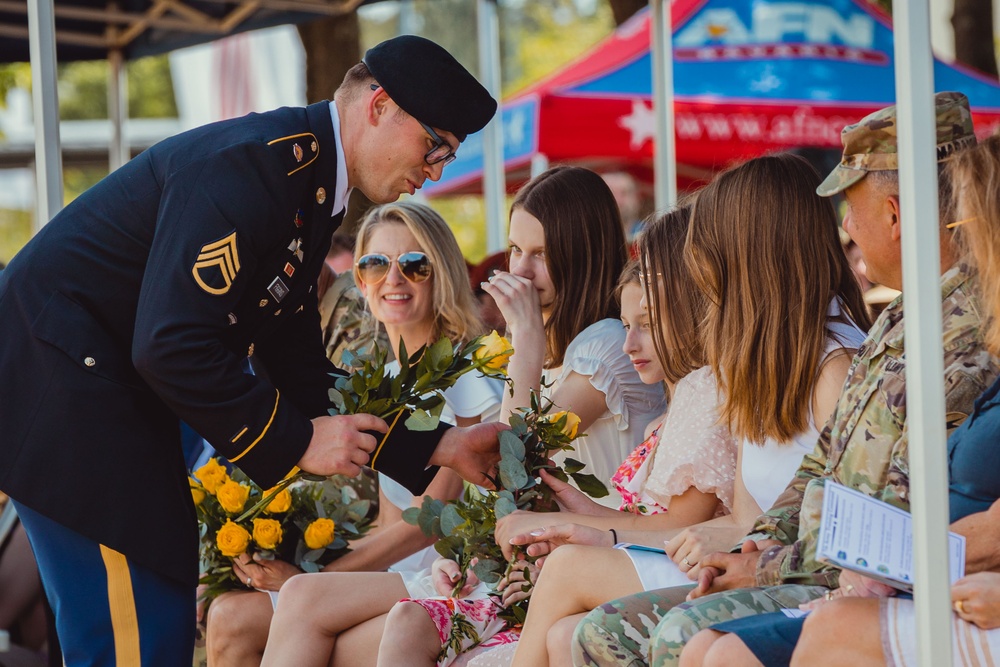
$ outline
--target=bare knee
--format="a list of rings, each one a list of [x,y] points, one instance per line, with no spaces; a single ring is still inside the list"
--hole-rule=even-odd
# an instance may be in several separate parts
[[[436,627],[426,609],[421,605],[411,601],[402,601],[395,604],[388,613],[386,620],[386,626],[391,628],[394,634],[398,631],[419,633],[423,632],[436,631]]]
[[[549,630],[546,639],[547,652],[550,658],[550,664],[559,665],[569,663],[574,636],[577,626],[582,619],[582,615],[574,615],[557,620]]]
[[[427,658],[436,660],[441,648],[441,644],[437,627],[426,609],[419,604],[409,601],[402,601],[395,604],[387,614],[382,638],[392,637],[391,643],[399,646],[401,637],[406,637],[406,651],[418,651],[424,653]],[[380,646],[380,655],[383,650]]]
[[[737,635],[733,634],[722,634],[709,646],[702,663],[702,667],[760,667],[761,663]]]
[[[679,667],[696,667],[706,664],[705,659],[710,650],[723,634],[713,630],[707,629],[699,632],[685,645],[681,654],[679,662]]]
[[[791,664],[794,665],[823,664],[827,662],[825,658],[829,651],[834,650],[843,642],[843,634],[832,631],[839,623],[840,611],[838,601],[821,605],[815,609],[806,617],[800,637],[796,645]]]
[[[213,667],[217,666],[246,664],[250,656],[256,656],[258,660],[263,653],[271,617],[269,598],[259,593],[240,593],[226,593],[215,599],[209,607],[206,618],[207,648]]]

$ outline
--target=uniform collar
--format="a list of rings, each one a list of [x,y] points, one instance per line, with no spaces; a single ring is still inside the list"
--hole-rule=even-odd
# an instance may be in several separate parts
[[[345,155],[341,137],[341,129],[338,109],[335,101],[331,101],[329,105],[335,140],[337,167],[336,182],[333,195],[333,202],[332,215],[337,215],[346,209],[350,192]]]

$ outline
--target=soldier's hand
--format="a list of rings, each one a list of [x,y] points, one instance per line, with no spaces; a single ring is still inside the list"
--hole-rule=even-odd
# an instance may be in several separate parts
[[[373,415],[363,414],[320,417],[312,420],[314,432],[308,448],[298,463],[298,467],[306,472],[321,475],[345,474],[352,477],[360,474],[362,466],[367,464],[378,443],[377,437],[365,431],[387,432],[388,426],[383,420]]]
[[[741,553],[725,553],[719,552],[707,555],[700,563],[701,568],[698,573],[698,586],[687,595],[687,600],[693,600],[706,595],[732,589],[753,587],[756,583],[756,566],[762,554],[757,544],[750,539],[743,542]]]
[[[486,475],[496,476],[496,465],[499,460],[499,432],[510,429],[508,425],[498,422],[488,422],[466,427],[448,429],[443,435],[428,464],[451,468],[464,479],[478,485],[491,486]]]

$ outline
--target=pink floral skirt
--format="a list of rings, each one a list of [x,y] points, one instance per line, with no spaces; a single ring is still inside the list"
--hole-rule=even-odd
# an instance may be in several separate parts
[[[412,602],[421,606],[425,609],[437,628],[440,641],[442,645],[442,656],[438,662],[438,667],[448,667],[462,654],[474,648],[486,649],[516,642],[520,632],[519,628],[504,630],[506,622],[496,617],[498,609],[497,604],[492,597],[469,599],[443,598],[417,599],[405,599],[404,602]]]

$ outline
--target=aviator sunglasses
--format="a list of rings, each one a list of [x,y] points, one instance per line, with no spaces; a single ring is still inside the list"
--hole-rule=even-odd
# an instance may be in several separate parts
[[[430,259],[425,253],[417,251],[411,251],[399,255],[395,260],[399,270],[406,280],[412,283],[422,283],[432,276],[432,264]],[[377,285],[385,279],[389,272],[392,260],[389,256],[379,253],[371,253],[362,256],[355,265],[356,272],[361,281],[369,285]]]

